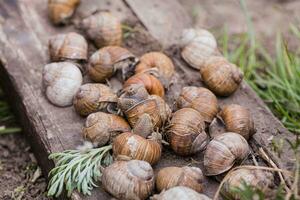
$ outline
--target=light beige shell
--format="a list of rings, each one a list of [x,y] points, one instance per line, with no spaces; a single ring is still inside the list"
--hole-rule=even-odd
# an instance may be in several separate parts
[[[123,94],[119,97],[118,104],[119,106],[127,118],[131,126],[134,127],[141,116],[146,113],[150,115],[154,129],[162,127],[168,119],[171,114],[171,110],[168,105],[161,97],[154,95],[149,95],[144,86],[140,84],[134,84],[124,89]]]
[[[200,68],[200,72],[202,80],[207,87],[213,92],[217,95],[222,96],[228,96],[235,92],[238,88],[243,78],[243,74],[236,65],[233,64],[228,61],[223,57],[217,56],[212,56],[206,61],[204,66]]]
[[[101,180],[104,189],[115,197],[121,200],[142,200],[146,199],[150,196],[153,191],[154,187],[154,175],[152,167],[147,162],[138,160],[132,160],[130,161],[117,161],[105,168],[102,175]]]
[[[192,108],[196,110],[201,114],[205,121],[206,122],[210,123],[216,115],[218,111],[218,102],[216,97],[212,92],[207,89],[202,87],[188,86],[183,88],[177,100],[177,106],[179,109],[188,107]]]
[[[248,109],[242,106],[236,104],[232,104],[224,107],[221,112],[220,115],[224,122],[226,127],[226,130],[230,132],[234,132],[239,134],[242,135],[247,141],[255,132],[254,123],[251,115]]]
[[[165,80],[170,80],[172,76],[173,76],[175,71],[174,66],[172,61],[169,57],[164,54],[160,52],[151,52],[144,54],[140,59],[140,61],[136,67],[135,70],[136,73],[145,72],[145,71],[154,69],[158,70],[158,72],[161,78]]]
[[[49,101],[55,105],[63,107],[72,105],[73,98],[79,89],[82,83],[82,75],[78,67],[72,63],[66,62],[60,62],[56,63],[51,63],[44,66],[43,73],[43,84],[45,88],[45,93]]]
[[[72,16],[76,8],[80,2],[80,0],[48,0],[48,15],[51,21],[55,24],[66,24]]]
[[[117,115],[104,113],[105,112],[97,112],[89,115],[86,120],[82,133],[84,138],[92,142],[93,143],[98,146],[102,146],[106,144],[110,141],[116,136],[122,133],[130,131],[131,129],[129,125],[126,120],[121,117]]]
[[[81,21],[80,27],[85,31],[87,35],[95,44],[98,48],[106,46],[117,45],[117,46],[121,45],[122,41],[122,31],[121,24],[118,19],[109,12],[99,12],[86,18]]]
[[[209,137],[205,132],[205,125],[204,120],[199,112],[191,108],[182,108],[174,113],[169,124],[167,134],[167,139],[171,147],[177,154],[185,156],[194,154],[195,153],[204,150],[209,141]]]
[[[100,49],[93,54],[89,59],[88,72],[91,79],[96,82],[103,82],[114,74],[117,69],[121,69],[128,68],[136,62],[136,59],[134,55],[126,49],[118,46],[108,46]]]
[[[174,187],[162,192],[161,193],[150,198],[152,200],[211,200],[210,198],[203,194],[201,194],[187,187],[181,186],[176,186],[178,187]]]
[[[245,138],[236,133],[228,132],[216,136],[207,146],[206,150],[204,154],[204,161],[205,175],[210,176],[214,175],[218,175],[227,171],[236,163],[240,162],[248,156],[250,152],[249,146]]]
[[[56,35],[51,38],[50,38],[48,46],[49,46],[49,52],[51,61],[60,61],[69,60],[77,62],[79,61],[83,61],[87,60],[88,45],[87,42],[84,37],[77,33],[73,32],[68,32],[70,33]]]
[[[272,173],[270,172],[258,169],[246,169],[240,168],[242,169],[233,170],[235,171],[231,172],[230,176],[224,183],[221,191],[222,195],[228,199],[233,199],[237,200],[241,198],[239,194],[236,193],[231,189],[238,188],[242,189],[244,183],[245,184],[259,189],[263,192],[266,193],[270,187],[270,186],[274,185],[274,177]]]
[[[107,86],[103,84],[95,84],[89,83],[81,86],[78,91],[74,98],[73,104],[75,109],[80,115],[85,116],[86,116],[94,112],[101,111],[108,111],[108,112],[112,111],[114,105],[115,106],[116,106],[118,98],[116,94]]]
[[[123,86],[125,88],[133,84],[141,84],[145,87],[149,94],[153,95],[157,95],[161,97],[164,97],[164,88],[161,82],[154,76],[150,74],[146,73],[138,73],[126,80]]]
[[[143,160],[151,164],[151,165],[156,164],[159,160],[161,156],[162,147],[161,146],[160,141],[153,139],[147,139],[139,135],[129,132],[125,133],[123,133],[119,135],[114,139],[113,144],[113,153],[116,158],[121,155],[121,156],[125,156],[135,160]]]
[[[208,31],[204,29],[185,29],[182,34],[181,40],[181,44],[183,47],[181,53],[182,56],[185,61],[192,67],[196,69],[200,69],[204,64],[207,58],[213,55],[216,55],[218,51],[217,48],[217,43],[215,37]]]
[[[156,189],[160,192],[176,186],[183,186],[188,187],[198,192],[202,192],[204,187],[203,183],[204,179],[202,172],[200,168],[194,167],[184,166],[186,167],[166,167],[159,170],[156,177]]]

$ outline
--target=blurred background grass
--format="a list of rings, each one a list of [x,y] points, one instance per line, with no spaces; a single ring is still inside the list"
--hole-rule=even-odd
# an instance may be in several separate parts
[[[8,104],[4,97],[3,91],[2,91],[0,87],[0,135],[19,132],[21,131],[21,128],[17,125],[16,124],[14,116],[12,113]]]

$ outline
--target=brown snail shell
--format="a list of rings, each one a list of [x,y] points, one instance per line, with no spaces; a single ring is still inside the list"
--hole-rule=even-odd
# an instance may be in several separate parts
[[[137,160],[143,160],[151,164],[152,165],[158,162],[161,156],[162,147],[159,141],[154,139],[147,139],[139,135],[129,132],[125,133],[123,133],[119,135],[114,139],[113,144],[113,151],[114,157],[122,156],[126,156],[132,159]]]
[[[184,166],[186,167],[166,167],[161,169],[158,173],[156,177],[156,187],[158,191],[159,192],[160,192],[176,186],[183,186],[188,187],[198,192],[202,192],[203,188],[203,180],[204,178],[202,172],[200,168],[194,167]]]
[[[149,114],[151,117],[154,128],[161,128],[165,123],[168,119],[171,113],[171,109],[169,107],[161,97],[155,95],[151,95],[149,98],[135,105],[131,108],[125,111],[124,112],[130,124],[134,127],[140,116],[145,113]]]
[[[110,111],[110,107],[117,104],[117,100],[118,98],[109,87],[103,84],[92,84],[88,83],[90,84],[85,84],[80,87],[77,93],[74,98],[73,104],[76,111],[81,115],[86,116],[94,112],[101,111]]]
[[[99,82],[103,82],[114,74],[117,69],[123,69],[128,68],[136,62],[136,58],[135,57],[131,52],[124,48],[117,46],[108,46],[102,48],[97,51],[91,56],[89,60],[88,71],[90,78],[94,81]]]
[[[151,165],[144,161],[136,160],[129,161],[117,161],[105,168],[102,175],[101,180],[104,189],[115,197],[119,199],[126,200],[142,200],[146,199],[150,196],[153,191],[154,187],[154,173]]]
[[[205,131],[205,124],[203,118],[199,112],[191,108],[183,108],[173,113],[168,129],[167,133],[167,137],[171,147],[177,154],[185,156],[193,154],[202,150],[205,148],[208,142],[209,138]]]
[[[162,127],[168,119],[171,114],[171,110],[168,105],[161,97],[154,95],[149,96],[149,95],[144,86],[140,84],[134,84],[124,89],[124,93],[120,97],[118,101],[119,106],[127,118],[131,126],[134,127],[139,119],[142,115],[146,114],[150,115],[154,129]]]
[[[237,199],[235,200],[241,199],[240,195],[232,190],[234,188],[238,188],[242,189],[243,188],[243,184],[246,184],[253,187],[258,188],[264,193],[268,191],[269,187],[273,185],[274,183],[274,178],[273,173],[258,169],[246,169],[240,168],[242,169],[238,169],[231,172],[229,177],[224,183],[221,190],[222,195],[228,199]]]
[[[102,146],[108,143],[113,138],[117,135],[126,132],[130,131],[131,129],[129,125],[126,120],[119,116],[114,114],[110,114],[102,112],[97,112],[89,115],[86,120],[82,133],[84,138],[87,139],[98,146]]]
[[[179,109],[182,108],[189,107],[194,109],[198,111],[202,116],[206,122],[210,123],[216,115],[218,111],[218,102],[216,97],[211,91],[207,89],[202,87],[189,86],[183,88],[179,97],[177,100],[177,106]]]
[[[220,115],[225,124],[227,132],[233,132],[237,133],[241,135],[247,140],[255,133],[254,123],[249,110],[246,108],[242,106],[236,104],[232,104],[224,107],[220,113]]]
[[[152,200],[211,200],[210,198],[203,194],[201,194],[197,192],[190,188],[182,186],[176,186],[178,187],[173,187],[165,191],[162,191],[161,193],[150,198]]]
[[[109,46],[114,45],[120,46],[122,42],[122,31],[121,24],[118,19],[109,12],[99,12],[86,18],[81,21],[80,27],[85,31],[87,35],[95,44],[98,48],[105,46]]]
[[[137,65],[135,69],[135,73],[138,73],[153,69],[153,68],[157,70],[160,76],[161,77],[165,80],[170,80],[174,73],[175,72],[173,63],[171,59],[167,56],[164,54],[160,52],[151,52],[144,54],[140,59],[140,61]]]
[[[122,111],[124,111],[128,110],[133,107],[140,102],[145,100],[149,98],[150,96],[143,84],[133,84],[129,86],[124,88],[123,87],[122,93],[119,98],[118,103],[118,104]]]
[[[249,146],[247,142],[244,137],[236,133],[231,132],[227,132],[217,136],[207,145],[206,150],[204,154],[204,167],[206,171],[206,176],[218,175],[227,171],[231,168],[234,164],[239,162],[246,158],[250,152]]]
[[[200,68],[200,72],[202,79],[202,80],[209,89],[217,95],[222,96],[228,96],[235,92],[238,88],[243,78],[243,74],[236,65],[233,64],[228,61],[223,57],[217,56],[213,56],[209,58],[208,58],[204,66]]]
[[[217,43],[215,37],[208,31],[204,29],[185,29],[182,34],[181,40],[181,44],[183,47],[181,53],[182,58],[192,67],[196,69],[200,69],[204,64],[207,58],[213,55],[216,55],[218,51],[217,48]]]
[[[55,24],[66,24],[73,14],[77,6],[80,2],[80,0],[48,0],[48,15],[51,21]]]
[[[138,73],[131,77],[125,82],[123,87],[125,88],[133,84],[141,84],[145,87],[149,94],[153,95],[157,95],[161,97],[164,97],[164,88],[161,82],[154,76],[150,74],[146,73]]]
[[[69,32],[71,33],[64,34],[60,34],[56,35],[49,40],[49,49],[50,57],[51,61],[58,61],[71,60],[76,62],[80,61],[84,61],[87,60],[88,46],[87,42],[83,36],[79,34],[74,32]]]

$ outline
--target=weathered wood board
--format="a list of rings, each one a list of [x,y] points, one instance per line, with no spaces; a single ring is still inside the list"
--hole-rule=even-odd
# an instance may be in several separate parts
[[[41,74],[42,68],[48,62],[47,43],[50,36],[55,34],[74,30],[74,26],[60,27],[53,27],[48,20],[47,13],[47,0],[1,0],[0,5],[0,79],[15,111],[19,117],[29,141],[30,142],[45,176],[53,166],[53,162],[47,159],[49,153],[75,148],[83,142],[81,131],[84,120],[75,113],[73,107],[59,108],[50,104],[45,97],[42,90]],[[179,84],[173,87],[180,87],[184,85],[201,85],[201,80],[196,71],[188,67],[180,58],[177,47],[171,45],[176,43],[179,35],[184,28],[191,27],[191,21],[188,15],[176,0],[167,0],[163,1],[155,0],[150,1],[118,0],[109,1],[89,0],[83,0],[73,19],[78,20],[82,17],[87,16],[96,10],[110,10],[123,21],[131,21],[142,24],[147,31],[162,45],[164,51],[171,56],[175,64],[180,79]],[[273,137],[277,139],[292,138],[292,134],[288,132],[266,107],[262,100],[258,98],[251,88],[244,82],[240,89],[233,95],[228,98],[219,98],[221,104],[237,103],[249,107],[254,118],[257,130],[257,134],[251,139],[250,144],[262,146],[276,162],[279,167],[287,169],[293,166],[292,154],[286,146],[282,155],[285,159],[281,162],[271,150],[271,141]],[[165,166],[174,165],[185,165],[191,163],[190,158],[181,158],[172,154],[169,150],[165,150],[162,160],[156,165],[155,169]],[[130,43],[125,42],[125,46],[138,55],[150,50],[159,50],[159,45],[141,44],[141,48],[137,50]],[[107,199],[112,198],[100,188],[94,190],[92,196],[84,198],[77,194],[73,195],[72,199]],[[218,185],[213,179],[205,179],[205,193],[212,197]],[[200,154],[192,158],[201,162],[202,155]],[[167,99],[175,98],[178,91],[171,94],[174,96]],[[171,92],[176,90],[171,88],[169,92],[169,97]],[[156,40],[148,40],[156,44]]]

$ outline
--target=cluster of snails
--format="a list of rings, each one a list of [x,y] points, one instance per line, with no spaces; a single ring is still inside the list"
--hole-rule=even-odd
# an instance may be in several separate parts
[[[184,31],[182,41],[182,57],[190,66],[200,70],[202,80],[209,89],[202,87],[188,86],[183,88],[176,103],[178,109],[174,113],[165,101],[165,89],[171,81],[176,69],[171,59],[161,52],[149,52],[138,58],[125,48],[121,47],[122,41],[122,31],[120,22],[108,12],[98,12],[82,20],[80,26],[84,33],[99,49],[88,58],[88,43],[82,35],[74,32],[56,35],[49,40],[49,51],[51,63],[44,66],[43,75],[43,83],[47,99],[54,105],[63,107],[73,105],[76,112],[83,117],[87,117],[82,133],[83,137],[95,146],[103,146],[112,143],[112,153],[116,161],[102,170],[101,182],[105,190],[118,199],[148,199],[156,191],[160,193],[152,196],[152,200],[189,199],[206,200],[211,199],[201,193],[205,191],[204,176],[216,176],[226,173],[235,165],[246,159],[250,151],[247,141],[255,132],[254,123],[249,110],[242,106],[234,104],[225,106],[220,110],[216,95],[227,96],[233,93],[239,86],[242,80],[242,74],[237,67],[219,55],[215,38],[208,31],[191,29]],[[166,141],[175,153],[181,156],[190,156],[204,151],[204,174],[200,168],[186,166],[180,167],[174,166],[164,167],[155,174],[152,167],[161,159],[163,145]],[[239,186],[244,181],[252,185],[271,185],[272,175],[260,170],[237,170],[224,185],[223,190],[224,195],[233,199],[239,199],[229,190],[233,186]],[[50,19],[56,24],[65,23],[72,15],[80,0],[49,0],[49,11]],[[208,125],[216,118],[221,119],[226,131],[212,137],[207,131]],[[123,89],[117,92],[105,84],[118,71],[122,73]],[[93,83],[83,83],[83,74],[86,70]],[[133,76],[127,77],[132,72]]]
[[[183,59],[192,67],[199,70],[203,83],[212,91],[217,95],[222,96],[228,96],[235,92],[238,88],[243,78],[243,74],[236,65],[231,63],[223,57],[221,55],[217,48],[217,44],[216,40],[212,34],[206,30],[202,29],[188,29],[184,30],[181,38],[181,43],[182,49],[181,54]]]

